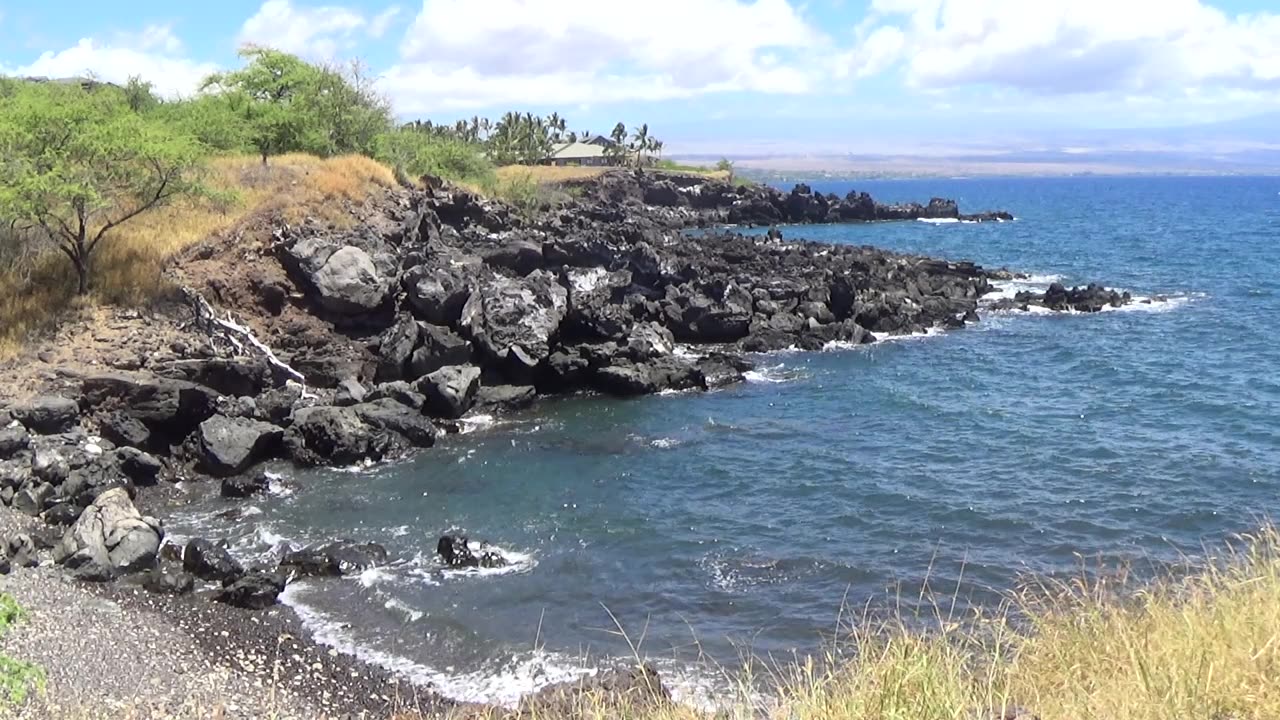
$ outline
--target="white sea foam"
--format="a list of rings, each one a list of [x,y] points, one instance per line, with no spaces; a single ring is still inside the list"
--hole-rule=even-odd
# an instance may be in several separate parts
[[[649,444],[652,447],[660,449],[669,449],[677,446],[681,444],[681,441],[675,438],[666,437],[651,440]]]
[[[304,599],[309,584],[302,582],[289,585],[280,597],[281,602],[292,608],[316,641],[367,662],[378,665],[419,685],[432,687],[444,696],[463,702],[493,703],[513,707],[522,697],[549,685],[570,681],[596,674],[595,668],[568,656],[542,651],[530,651],[501,664],[482,670],[459,672],[450,667],[435,668],[360,643],[354,638],[348,625],[308,603]]]
[[[792,372],[789,372],[785,366],[780,364],[769,366],[760,366],[743,374],[744,379],[748,382],[752,383],[775,384],[784,383],[796,379],[796,375]]]
[[[424,613],[394,598],[390,598],[384,604],[384,608],[402,613],[409,622],[416,622],[424,617]]]
[[[917,218],[917,221],[929,224],[936,225],[967,224],[978,224],[978,220],[964,220],[956,218]]]
[[[458,421],[461,434],[467,434],[491,428],[495,426],[498,422],[497,418],[491,414],[476,414],[462,418]]]
[[[494,545],[473,540],[468,542],[470,550],[477,555],[488,552],[496,553],[506,562],[505,566],[490,568],[471,568],[445,569],[442,574],[446,577],[455,577],[478,576],[484,577],[497,576],[527,572],[537,566],[537,559],[531,554],[507,549]]]
[[[356,579],[362,586],[367,588],[375,585],[393,580],[395,576],[390,568],[386,566],[376,566],[365,569],[356,576]]]

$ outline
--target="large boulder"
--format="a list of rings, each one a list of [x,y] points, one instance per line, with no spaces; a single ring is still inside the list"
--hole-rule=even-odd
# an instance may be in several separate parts
[[[423,323],[421,327],[421,345],[412,353],[408,363],[408,379],[416,379],[449,365],[462,365],[471,362],[473,349],[471,343],[459,336],[447,327]]]
[[[517,372],[530,371],[551,354],[551,348],[567,309],[568,292],[553,275],[543,270],[538,270],[523,278],[493,277],[473,293],[463,309],[460,321],[462,330],[485,356]]]
[[[390,559],[386,548],[375,543],[358,543],[348,540],[340,540],[323,545],[310,547],[286,553],[280,563],[281,570],[296,575],[322,577],[334,577],[358,573],[373,567],[386,565]]]
[[[200,450],[200,462],[203,470],[214,476],[227,476],[242,473],[254,464],[270,456],[279,446],[284,433],[282,429],[272,424],[247,418],[229,418],[219,414],[201,423],[198,430],[198,438]]]
[[[215,599],[220,602],[245,609],[258,610],[266,609],[276,604],[278,597],[285,589],[286,579],[282,574],[257,570],[253,570],[231,583],[225,586]]]
[[[116,462],[121,471],[136,484],[145,486],[154,485],[163,469],[163,464],[159,459],[135,447],[123,446],[115,449]]]
[[[417,321],[410,314],[406,313],[399,316],[394,324],[385,331],[380,338],[378,346],[378,362],[375,380],[380,382],[401,380],[411,357],[419,342],[421,332]]]
[[[218,404],[219,394],[211,388],[186,381],[161,378],[152,375],[115,373],[88,377],[82,383],[84,401],[89,407],[118,412],[143,424],[150,432],[149,443],[180,443],[202,422],[215,414]]]
[[[76,402],[67,398],[52,396],[41,396],[14,407],[9,410],[15,419],[32,432],[42,434],[54,434],[68,431],[77,423],[80,408]]]
[[[354,409],[324,406],[299,409],[295,412],[293,424],[286,433],[285,442],[296,462],[309,465],[329,464],[346,465],[362,461],[370,456],[372,438],[369,427],[362,421]]]
[[[225,584],[232,582],[244,574],[244,569],[230,554],[226,549],[207,540],[197,538],[189,541],[183,548],[181,556],[183,570],[203,580]]]
[[[394,433],[404,438],[417,447],[431,447],[435,443],[437,432],[433,424],[418,410],[389,398],[385,398],[359,405],[353,408],[359,419],[369,426]]]
[[[405,274],[403,285],[410,304],[420,318],[430,323],[441,325],[452,325],[457,323],[472,292],[472,280],[465,272],[454,268],[435,268],[423,265],[415,267]]]
[[[362,249],[352,246],[345,246],[332,254],[325,264],[312,278],[322,306],[332,312],[348,314],[355,314],[371,312],[381,306],[387,297],[393,280],[381,275],[368,254]]]
[[[21,426],[0,428],[0,460],[8,460],[29,447],[30,438],[26,430]]]
[[[484,256],[484,262],[489,265],[511,270],[521,275],[526,275],[544,266],[545,262],[541,245],[530,241],[518,240],[490,252]]]
[[[159,521],[142,515],[135,507],[124,488],[112,488],[99,495],[66,533],[55,557],[61,562],[73,561],[74,567],[100,569],[108,566],[114,573],[129,573],[148,569],[154,566],[163,534]]]
[[[472,406],[480,384],[481,371],[473,365],[444,367],[426,376],[419,382],[418,387],[426,399],[423,412],[435,417],[454,419],[462,417]]]

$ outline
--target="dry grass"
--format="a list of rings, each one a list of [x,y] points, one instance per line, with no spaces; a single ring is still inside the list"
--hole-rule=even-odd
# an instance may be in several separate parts
[[[714,717],[685,706],[650,702],[620,706],[615,700],[587,694],[570,708],[547,713],[529,709],[519,716],[531,720],[566,718],[657,720],[710,720],[714,718],[756,718],[774,720],[990,720],[1010,718],[1049,720],[1270,720],[1280,717],[1280,534],[1269,528],[1226,549],[1203,570],[1188,577],[1143,583],[1124,577],[1102,582],[1063,582],[1018,595],[997,616],[955,622],[940,608],[927,633],[915,622],[869,623],[863,618],[825,657],[757,666],[772,691],[761,701],[749,672],[729,679],[737,688]],[[493,710],[484,717],[505,717],[509,714]]]
[[[93,290],[87,299],[75,296],[74,272],[65,257],[52,248],[46,248],[22,266],[0,270],[0,359],[15,355],[32,334],[46,330],[67,313],[101,303],[136,307],[149,302],[165,289],[163,266],[175,253],[207,237],[226,230],[252,213],[277,211],[293,223],[310,214],[339,222],[352,217],[344,209],[351,203],[360,203],[374,188],[395,186],[392,170],[366,157],[353,155],[324,159],[298,154],[275,157],[265,167],[257,157],[216,158],[208,167],[208,183],[218,194],[218,200],[184,200],[142,215],[110,232],[93,258]]]
[[[498,181],[508,181],[527,177],[540,184],[552,184],[575,181],[581,181],[593,179],[615,168],[607,167],[568,167],[546,166],[511,165],[497,168],[496,173]]]

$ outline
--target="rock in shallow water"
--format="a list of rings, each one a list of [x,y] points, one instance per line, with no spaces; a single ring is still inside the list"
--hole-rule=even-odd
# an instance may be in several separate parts
[[[445,535],[440,538],[437,545],[437,553],[448,568],[498,568],[505,567],[509,562],[499,553],[493,550],[481,550],[478,555],[473,550],[467,537],[459,535]]]
[[[232,582],[243,574],[244,570],[225,548],[203,539],[193,539],[183,548],[181,559],[184,570],[205,581],[224,583]]]
[[[280,573],[253,570],[227,585],[216,595],[215,600],[237,607],[253,610],[264,610],[276,604],[279,595],[285,590],[286,578]]]

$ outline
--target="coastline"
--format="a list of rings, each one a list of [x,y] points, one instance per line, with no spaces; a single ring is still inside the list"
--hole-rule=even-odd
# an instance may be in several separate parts
[[[546,242],[539,246],[511,235],[529,231],[508,207],[463,194],[436,195],[406,209],[403,197],[362,212],[361,221],[393,240],[339,238],[331,228],[304,227],[289,238],[289,255],[257,252],[253,278],[243,266],[209,264],[210,257],[236,258],[259,239],[219,239],[174,268],[179,281],[199,279],[247,322],[249,329],[196,307],[195,327],[183,323],[181,304],[159,315],[128,312],[68,329],[18,386],[12,410],[33,417],[21,402],[38,392],[78,398],[73,416],[59,417],[55,434],[34,431],[17,450],[15,491],[38,499],[36,511],[88,505],[123,483],[145,512],[173,490],[170,483],[242,479],[271,452],[305,466],[393,458],[434,443],[438,433],[458,430],[469,410],[526,407],[539,394],[590,391],[623,396],[710,389],[745,380],[753,365],[741,355],[795,348],[814,350],[931,334],[977,321],[978,301],[1013,272],[884,251],[785,240],[775,231],[765,238],[713,234],[686,245],[666,234],[689,226],[897,220],[1005,221],[1008,213],[961,214],[953,201],[883,207],[864,194],[825,198],[800,185],[790,194],[670,178],[623,174],[600,181],[595,199],[532,233]],[[382,714],[408,701],[434,710],[449,704],[428,691],[425,697],[391,673],[316,642],[296,612],[278,603],[256,612],[210,602],[211,588],[180,597],[154,596],[125,581],[72,588],[49,566],[2,581],[41,618],[59,603],[82,604],[92,595],[115,615],[132,617],[201,661],[243,706],[255,690],[290,707],[301,694],[297,713]],[[400,321],[382,315],[390,288],[370,306],[363,287],[330,288],[322,271],[337,253],[416,256],[420,242],[436,257],[404,274]],[[1002,299],[1008,309],[1095,312],[1132,301],[1104,288],[1071,289],[1055,287]],[[67,455],[76,471],[93,474],[77,497],[62,499],[40,488],[67,481],[24,452]],[[70,641],[53,631],[49,646],[8,643],[51,665],[50,687],[93,675],[85,666],[63,666],[56,643]],[[292,368],[267,351],[261,356],[202,354],[199,345],[245,347],[227,332],[280,348],[301,326],[303,343],[290,345]],[[157,669],[154,682],[214,702],[219,694]],[[413,386],[399,379],[426,348],[441,368]],[[128,685],[94,689],[92,693],[128,703],[141,691]],[[279,380],[302,367],[310,383],[299,392]],[[348,338],[353,329],[378,338],[373,352]],[[458,285],[482,300],[477,311],[456,299]],[[398,334],[406,322],[428,336],[406,342]],[[696,358],[675,350],[687,341],[708,352]],[[533,325],[511,297],[532,301]],[[140,478],[138,447],[154,452]],[[277,568],[243,569],[244,577],[267,577]],[[74,355],[86,346],[96,346],[91,364]],[[312,254],[325,242],[331,246],[318,262]],[[652,317],[641,323],[619,312]],[[557,276],[542,266],[560,263]]]

